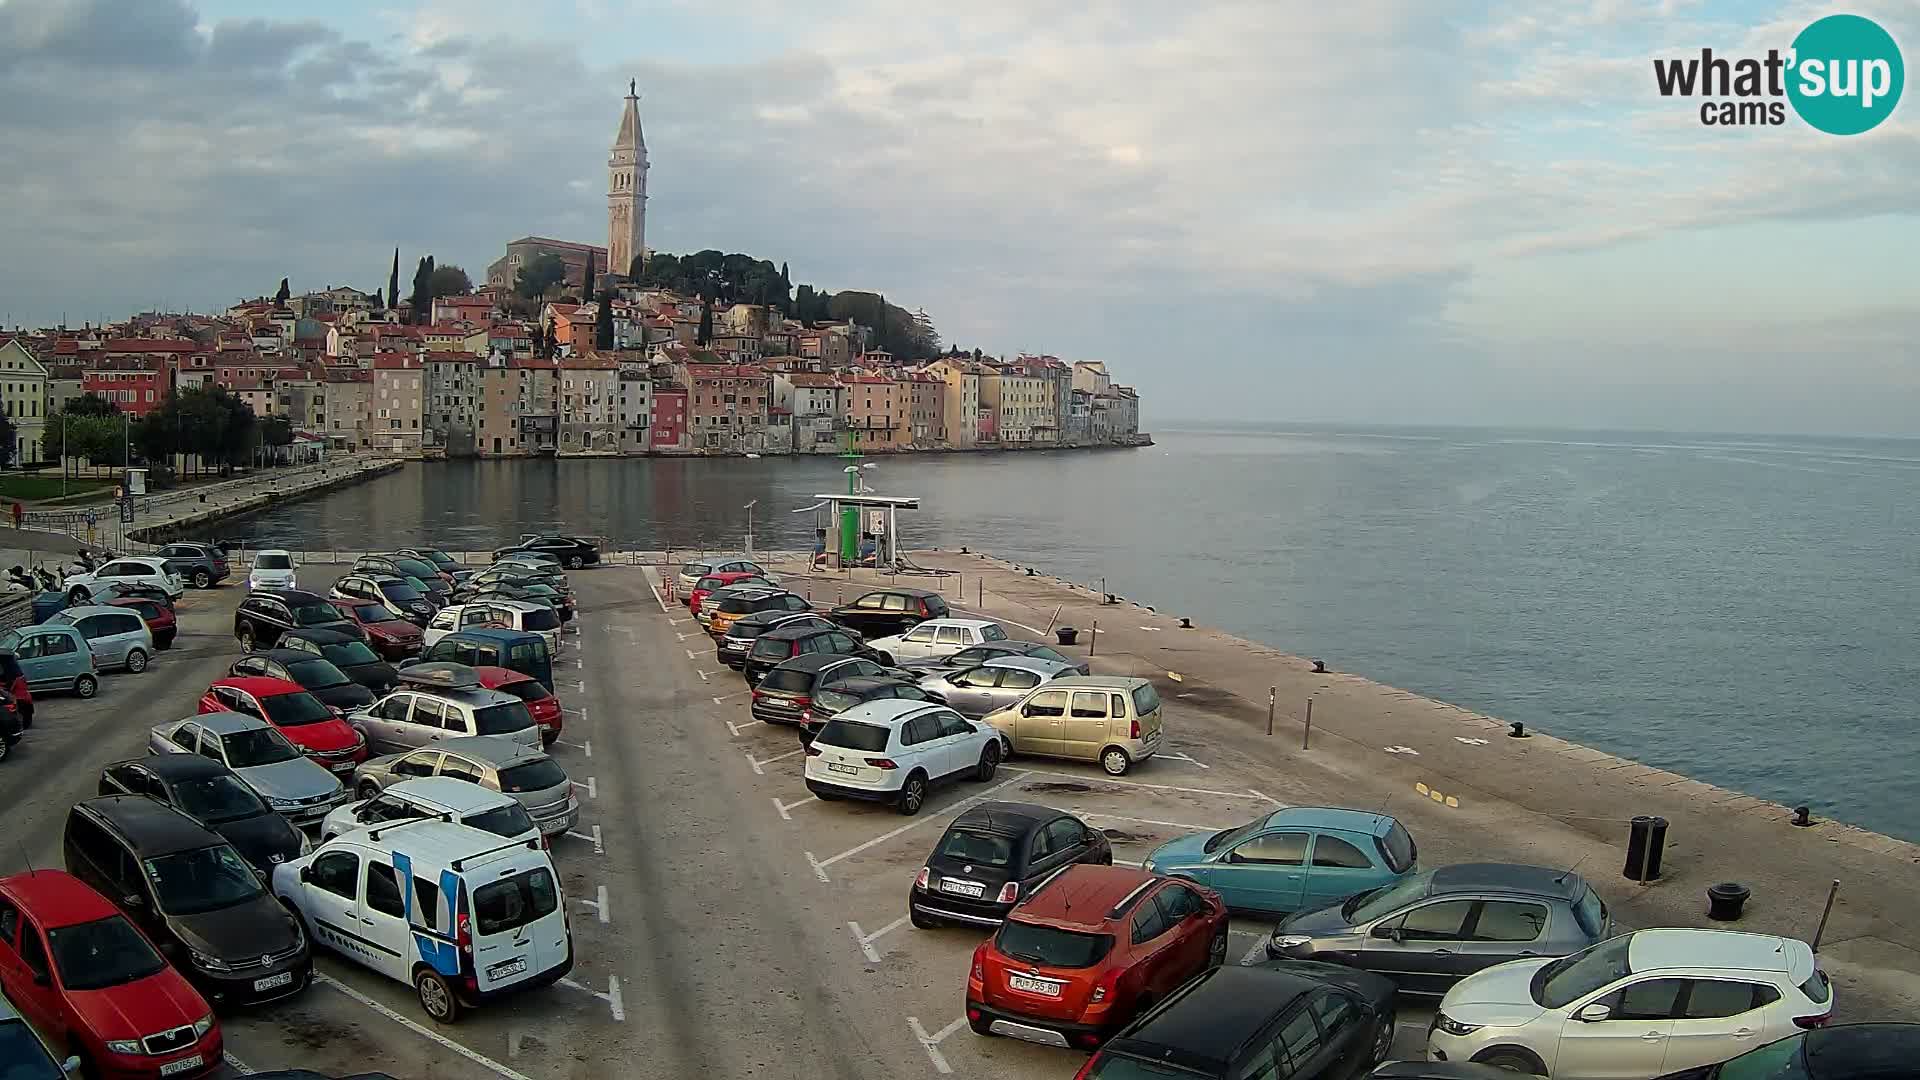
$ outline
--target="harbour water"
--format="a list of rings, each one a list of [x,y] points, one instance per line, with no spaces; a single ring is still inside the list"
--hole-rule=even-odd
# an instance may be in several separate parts
[[[1920,573],[1920,443],[1898,440],[1439,429],[1169,431],[1160,426],[1158,447],[1129,450],[876,458],[865,479],[879,492],[922,496],[925,508],[900,518],[904,546],[983,549],[1120,595],[1387,682],[1691,776],[1912,839],[1920,839],[1913,714],[1920,697],[1920,647],[1912,619]],[[739,547],[751,500],[759,546],[802,549],[812,542],[814,494],[845,489],[844,462],[830,457],[459,462],[430,464],[214,529],[300,548],[387,546],[428,538],[447,548],[487,548],[544,527],[599,533],[621,547]]]

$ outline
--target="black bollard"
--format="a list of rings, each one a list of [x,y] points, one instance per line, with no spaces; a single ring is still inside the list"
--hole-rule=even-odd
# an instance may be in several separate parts
[[[1192,624],[1189,617],[1182,617],[1180,621],[1180,628],[1192,628]]]
[[[1813,823],[1810,817],[1810,810],[1808,806],[1803,805],[1794,808],[1791,824],[1797,827],[1810,827]]]
[[[1068,646],[1075,645],[1077,638],[1077,628],[1070,626],[1061,626],[1055,631],[1059,645]]]
[[[1632,817],[1623,877],[1643,883],[1658,880],[1661,875],[1662,859],[1668,824],[1667,819],[1645,815]]]
[[[1326,673],[1327,670],[1324,661],[1316,659],[1312,661],[1312,671],[1315,673]]]
[[[1510,738],[1526,738],[1530,737],[1529,733],[1526,731],[1524,723],[1520,722],[1511,722],[1508,734]]]
[[[1720,921],[1735,921],[1741,917],[1743,905],[1750,896],[1750,889],[1745,885],[1734,882],[1722,882],[1709,887],[1707,891],[1709,905],[1707,914],[1708,918]]]

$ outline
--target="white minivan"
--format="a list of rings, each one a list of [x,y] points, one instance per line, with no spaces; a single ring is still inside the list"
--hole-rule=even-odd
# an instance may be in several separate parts
[[[570,926],[557,873],[545,849],[535,840],[504,841],[495,834],[437,818],[426,817],[345,833],[318,846],[312,853],[273,867],[272,891],[296,912],[312,941],[393,979],[413,986],[427,1015],[439,1023],[451,1023],[463,1011],[509,993],[547,986],[569,973],[574,957]]]

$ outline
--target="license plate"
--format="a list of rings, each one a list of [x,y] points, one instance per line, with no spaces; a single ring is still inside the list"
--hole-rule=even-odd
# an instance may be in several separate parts
[[[493,966],[488,969],[489,978],[495,980],[525,973],[528,967],[526,959],[522,958],[508,961]]]
[[[1061,992],[1060,983],[1018,975],[1008,975],[1009,988],[1051,997],[1059,997]]]
[[[329,769],[334,772],[339,773],[351,773],[355,768],[355,763],[350,760],[329,765]]]
[[[280,974],[258,979],[253,982],[253,988],[256,993],[291,985],[294,980],[293,972],[285,972]]]
[[[827,769],[832,772],[857,775],[858,771],[856,767],[834,762],[826,762]]]
[[[179,1060],[164,1064],[158,1070],[160,1076],[170,1076],[186,1072],[204,1066],[204,1056],[196,1054]]]
[[[947,878],[942,880],[940,887],[943,892],[972,897],[981,897],[984,892],[984,883]]]

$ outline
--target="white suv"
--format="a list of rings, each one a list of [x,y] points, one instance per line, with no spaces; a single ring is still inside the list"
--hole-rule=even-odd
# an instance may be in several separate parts
[[[65,580],[71,602],[78,604],[95,602],[113,595],[109,587],[119,583],[148,585],[163,590],[170,599],[178,600],[185,591],[184,582],[179,575],[168,570],[163,559],[124,556],[108,561],[95,572],[70,575]]]
[[[1484,969],[1457,983],[1443,998],[1428,1033],[1428,1057],[1436,1061],[1473,1061],[1562,1080],[1623,1080],[1669,1074],[1725,1061],[1751,1049],[1826,1023],[1834,1007],[1831,985],[1805,942],[1774,936],[1701,929],[1650,929],[1614,938],[1559,960],[1519,960]]]
[[[997,623],[987,620],[955,618],[939,618],[922,622],[903,634],[869,640],[868,645],[882,654],[881,663],[889,666],[905,662],[944,658],[967,648],[985,643],[1008,640],[1007,631]]]
[[[891,803],[904,815],[918,813],[932,784],[952,778],[991,779],[1007,751],[1003,739],[993,727],[967,720],[946,706],[905,699],[883,699],[855,706],[829,720],[806,750],[805,781],[809,790],[824,801],[852,798]]]

